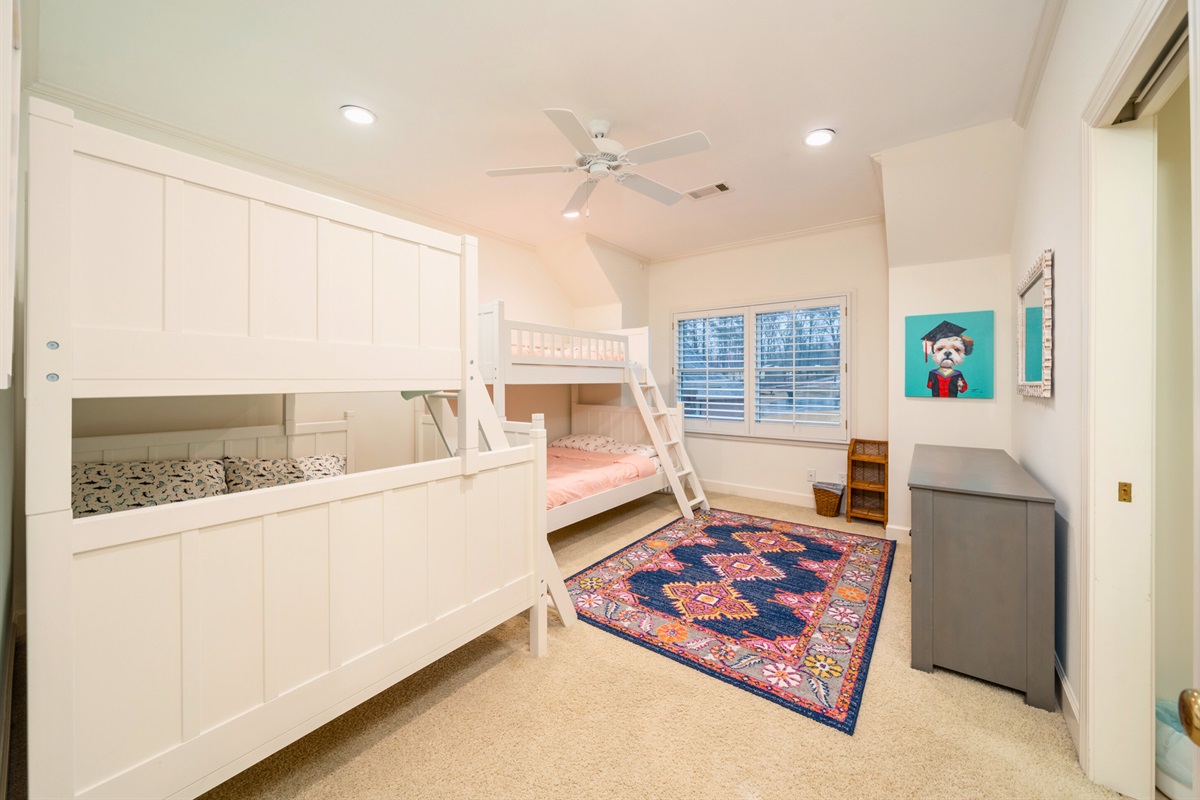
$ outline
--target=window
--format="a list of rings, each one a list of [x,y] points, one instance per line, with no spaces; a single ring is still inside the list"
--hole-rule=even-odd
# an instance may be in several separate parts
[[[747,306],[677,314],[675,318],[675,368],[676,400],[683,408],[687,431],[797,440],[848,441],[847,347],[842,323],[847,319],[848,299],[845,295],[774,304]]]

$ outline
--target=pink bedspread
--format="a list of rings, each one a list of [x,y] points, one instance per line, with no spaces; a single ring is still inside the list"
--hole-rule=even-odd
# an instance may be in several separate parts
[[[602,453],[563,448],[547,448],[547,509],[552,508],[653,475],[656,471],[655,465],[650,459],[640,455]]]

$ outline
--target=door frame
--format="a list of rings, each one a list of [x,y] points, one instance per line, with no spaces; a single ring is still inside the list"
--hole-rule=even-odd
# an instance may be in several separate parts
[[[1118,328],[1151,330],[1154,309],[1153,280],[1146,281],[1151,291],[1135,283],[1155,270],[1156,141],[1153,119],[1112,127],[1112,123],[1184,17],[1189,18],[1189,73],[1197,77],[1197,10],[1200,0],[1143,0],[1082,115],[1083,236],[1083,454],[1081,581],[1083,590],[1079,727],[1080,761],[1088,778],[1137,799],[1154,797],[1154,670],[1120,665],[1121,653],[1153,652],[1153,537],[1143,533],[1153,530],[1153,460],[1144,444],[1154,439],[1153,380],[1113,397],[1122,376],[1128,381],[1128,362],[1118,356],[1123,343]],[[1200,145],[1197,119],[1200,79],[1191,81],[1193,343],[1199,343],[1196,321],[1200,305]],[[1193,490],[1194,608],[1200,608],[1200,590],[1194,577],[1200,574],[1200,491]],[[1200,413],[1194,407],[1193,478],[1200,476]],[[1134,482],[1134,503],[1117,503],[1116,480]],[[1193,392],[1200,392],[1199,347],[1193,347]],[[1200,687],[1200,636],[1194,635],[1196,683]],[[1130,288],[1123,296],[1116,290],[1123,279]],[[1122,311],[1122,326],[1112,325]]]

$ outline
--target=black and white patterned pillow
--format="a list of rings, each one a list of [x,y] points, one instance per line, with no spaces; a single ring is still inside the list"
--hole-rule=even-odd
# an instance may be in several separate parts
[[[331,455],[306,456],[296,459],[307,480],[313,480],[344,475],[346,471],[346,455]]]
[[[222,461],[213,459],[72,464],[72,513],[75,518],[226,494],[226,483]]]
[[[345,474],[346,457],[342,455],[324,455],[298,458],[260,458],[224,457],[225,481],[229,493],[234,493],[296,483]]]

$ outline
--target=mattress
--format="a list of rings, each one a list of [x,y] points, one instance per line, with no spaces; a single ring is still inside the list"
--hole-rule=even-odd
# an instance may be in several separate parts
[[[654,475],[659,468],[655,460],[636,453],[621,453],[593,452],[563,447],[547,447],[547,508],[553,508]]]

